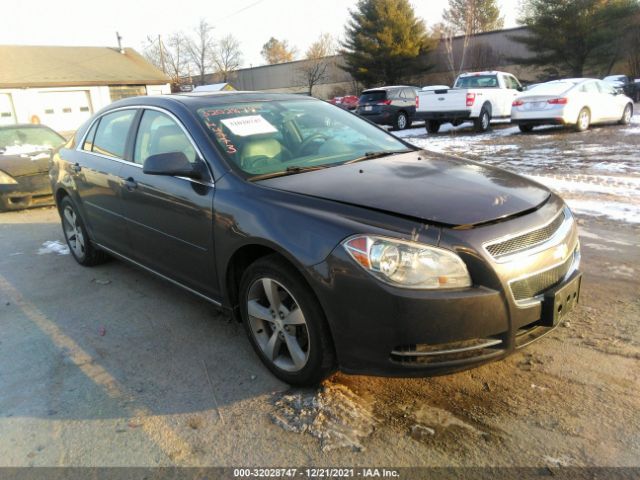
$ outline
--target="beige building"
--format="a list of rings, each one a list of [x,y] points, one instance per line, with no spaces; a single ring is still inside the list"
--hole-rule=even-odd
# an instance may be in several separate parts
[[[164,94],[170,93],[169,78],[134,50],[103,47],[14,46],[0,46],[0,124],[27,123],[43,123],[59,131],[75,130],[96,111],[116,100],[130,96]]]

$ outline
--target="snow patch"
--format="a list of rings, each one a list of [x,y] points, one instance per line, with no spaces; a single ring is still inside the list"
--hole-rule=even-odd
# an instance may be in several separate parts
[[[37,251],[38,255],[48,254],[53,253],[60,255],[68,255],[70,252],[68,246],[58,241],[47,241],[42,244],[42,247]]]
[[[580,214],[599,217],[604,216],[614,220],[632,223],[640,223],[640,205],[631,204],[612,201],[590,200],[583,199],[565,198],[566,202],[573,211]]]
[[[323,451],[329,451],[338,448],[346,447],[356,451],[364,450],[363,442],[372,432],[377,421],[373,414],[373,403],[357,395],[345,385],[325,381],[320,389],[314,392],[289,394],[283,396],[275,402],[275,412],[270,415],[273,423],[288,431],[299,433],[306,432],[319,439]]]

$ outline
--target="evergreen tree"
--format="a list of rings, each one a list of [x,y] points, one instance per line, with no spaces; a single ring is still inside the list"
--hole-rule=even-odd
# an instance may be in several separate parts
[[[453,33],[471,35],[484,32],[502,29],[504,24],[504,17],[500,15],[500,10],[496,0],[449,0],[449,5],[443,14],[443,20],[445,24]]]
[[[350,73],[354,79],[366,85],[385,84],[396,84],[402,80],[425,71],[429,68],[421,56],[434,47],[435,42],[427,35],[424,22],[417,18],[408,0],[360,0],[354,10],[350,11],[350,19],[346,27],[345,40],[342,44],[345,63],[344,69]]]
[[[612,58],[616,57],[623,48],[639,48],[625,45],[620,41],[637,20],[636,14],[640,8],[637,0],[528,0],[523,6],[519,22],[528,27],[530,33],[525,35],[514,35],[513,39],[527,46],[533,55],[523,58],[512,59],[519,63],[546,67],[548,73],[555,76],[570,75],[576,77],[583,77],[587,69],[599,75],[611,68]]]

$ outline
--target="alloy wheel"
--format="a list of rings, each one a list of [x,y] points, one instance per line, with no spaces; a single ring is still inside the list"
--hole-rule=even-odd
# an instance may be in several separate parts
[[[77,258],[83,258],[85,254],[85,240],[81,226],[80,226],[78,217],[75,212],[70,206],[65,206],[63,213],[63,218],[64,230],[68,245],[74,253]]]
[[[247,312],[251,332],[256,342],[267,359],[280,369],[289,372],[297,372],[303,369],[308,362],[310,350],[309,333],[304,314],[295,298],[283,285],[271,278],[264,277],[256,280],[248,290],[247,301]]]
[[[629,105],[628,104],[625,108],[623,116],[623,121],[625,124],[629,124],[631,120],[632,112],[631,106]]]
[[[407,119],[405,115],[404,114],[400,114],[398,117],[398,122],[397,120],[398,126],[398,128],[401,130],[405,129],[407,125]]]
[[[579,122],[580,130],[584,130],[588,129],[590,120],[589,116],[589,112],[585,109],[583,109],[580,114]]]

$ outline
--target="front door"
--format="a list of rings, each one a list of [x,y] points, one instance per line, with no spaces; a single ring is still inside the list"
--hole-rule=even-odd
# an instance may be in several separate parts
[[[173,152],[182,152],[193,163],[201,161],[192,141],[173,117],[160,111],[149,109],[143,112],[133,148],[132,158],[133,164],[123,165],[120,175],[124,182],[122,193],[124,214],[126,218],[133,259],[166,276],[207,295],[215,297],[219,294],[214,271],[213,242],[213,204],[214,188],[210,179],[196,181],[180,177],[144,174],[143,169],[144,160],[152,155]]]

